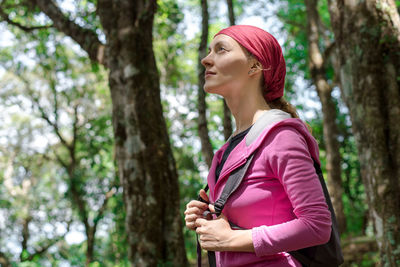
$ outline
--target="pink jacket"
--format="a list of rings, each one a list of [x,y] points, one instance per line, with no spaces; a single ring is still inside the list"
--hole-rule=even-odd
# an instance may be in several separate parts
[[[213,202],[219,198],[230,172],[244,164],[248,156],[257,149],[256,153],[242,182],[236,192],[231,195],[224,208],[223,212],[231,222],[241,227],[252,230],[252,236],[255,253],[235,252],[216,252],[217,265],[230,267],[241,266],[302,266],[299,262],[286,252],[325,243],[329,241],[331,229],[331,216],[327,206],[321,186],[313,165],[312,157],[319,162],[318,145],[301,120],[291,118],[287,118],[263,127],[263,120],[277,114],[282,117],[283,111],[270,110],[258,120],[247,135],[234,149],[230,154],[224,165],[217,183],[215,185],[215,170],[228,144],[223,145],[215,154],[208,177],[208,183],[210,190],[210,201]]]

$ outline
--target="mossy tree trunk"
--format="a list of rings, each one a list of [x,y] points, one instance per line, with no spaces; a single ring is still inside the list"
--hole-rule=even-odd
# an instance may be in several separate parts
[[[187,261],[183,241],[181,217],[179,211],[179,189],[177,175],[161,104],[159,78],[152,46],[152,36],[153,20],[157,5],[155,0],[127,1],[115,1],[98,0],[98,13],[107,38],[106,55],[109,72],[109,82],[113,105],[113,121],[119,176],[122,180],[124,192],[124,201],[126,209],[126,224],[129,246],[129,256],[131,263],[135,266],[154,266],[168,264],[172,266],[187,266]]]
[[[400,19],[394,0],[357,0],[353,1],[335,0],[329,0],[329,6],[332,25],[339,52],[340,75],[342,95],[349,109],[353,127],[353,131],[358,148],[361,167],[361,171],[369,205],[370,215],[374,223],[378,245],[381,253],[381,266],[400,266],[400,125],[399,121],[400,115]]]

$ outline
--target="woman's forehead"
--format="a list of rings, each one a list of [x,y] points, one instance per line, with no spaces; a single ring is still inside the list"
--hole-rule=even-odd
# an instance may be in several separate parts
[[[223,34],[218,34],[220,35],[215,36],[210,45],[210,47],[212,47],[218,44],[226,44],[234,46],[239,44],[231,37],[227,35]]]

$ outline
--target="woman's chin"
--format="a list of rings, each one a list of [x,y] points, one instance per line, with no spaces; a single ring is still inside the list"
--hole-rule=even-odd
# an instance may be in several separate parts
[[[215,94],[219,94],[219,88],[217,86],[207,85],[207,83],[206,83],[203,88],[206,93]]]
[[[213,87],[205,85],[204,86],[203,88],[206,93],[214,93]]]

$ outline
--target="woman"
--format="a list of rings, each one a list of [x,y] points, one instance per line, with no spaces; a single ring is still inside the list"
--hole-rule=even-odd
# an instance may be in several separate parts
[[[207,203],[213,203],[218,199],[231,172],[243,165],[247,158],[254,152],[254,156],[243,180],[239,187],[228,200],[220,217],[209,220],[204,219],[202,215],[206,209],[214,210],[213,205],[194,200],[188,203],[185,213],[186,227],[196,231],[202,248],[211,251],[216,251],[217,266],[302,266],[299,262],[287,252],[328,242],[331,230],[331,218],[318,177],[313,166],[313,158],[318,162],[318,146],[305,125],[298,117],[294,108],[283,99],[285,71],[285,63],[280,46],[273,36],[261,29],[253,26],[237,25],[222,30],[216,34],[210,46],[209,53],[201,62],[206,67],[204,91],[223,96],[234,117],[236,124],[236,130],[231,138],[216,153],[208,176],[209,196],[201,189],[200,195]],[[247,230],[232,230],[228,222],[233,223]]]

